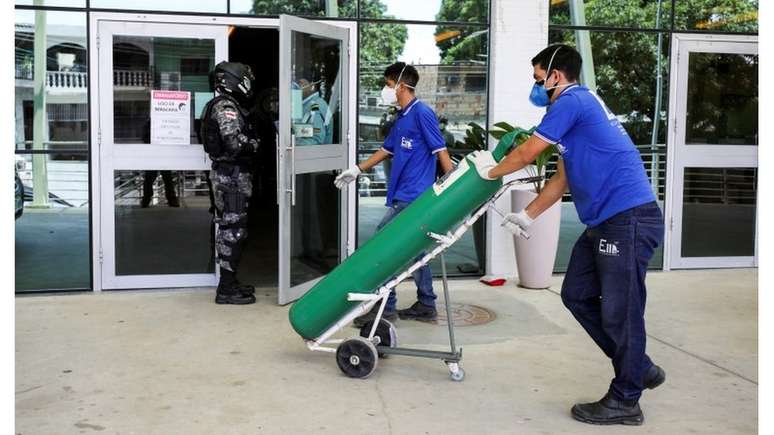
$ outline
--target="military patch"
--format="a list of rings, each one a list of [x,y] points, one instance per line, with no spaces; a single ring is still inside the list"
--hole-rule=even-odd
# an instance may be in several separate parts
[[[229,118],[230,119],[235,119],[237,118],[237,114],[236,111],[230,110],[225,110],[223,113],[225,117]]]

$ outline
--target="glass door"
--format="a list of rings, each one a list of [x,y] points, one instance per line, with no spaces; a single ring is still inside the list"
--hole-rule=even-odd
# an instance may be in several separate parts
[[[298,298],[337,265],[346,254],[347,216],[347,191],[340,191],[332,184],[338,172],[347,167],[348,145],[350,141],[349,124],[349,29],[283,15],[280,19],[280,118],[277,160],[278,175],[279,231],[279,304],[286,304]]]
[[[100,201],[100,237],[101,289],[213,286],[217,283],[214,255],[209,176],[210,163],[197,136],[202,108],[211,97],[208,75],[213,66],[227,57],[227,26],[144,22],[109,21],[98,21],[98,98],[100,110],[97,136],[101,182]]]
[[[675,35],[673,42],[673,58],[670,109],[673,124],[669,134],[670,152],[668,205],[668,268],[757,267],[758,78],[758,38],[721,36]]]

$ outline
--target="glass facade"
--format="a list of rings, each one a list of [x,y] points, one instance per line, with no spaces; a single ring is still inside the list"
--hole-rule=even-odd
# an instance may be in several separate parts
[[[168,2],[99,0],[16,0],[15,46],[16,114],[16,291],[83,289],[91,288],[90,199],[90,135],[87,19],[91,11],[149,11],[270,17],[285,14],[319,18],[345,19],[358,22],[358,158],[362,160],[381,145],[393,114],[379,99],[384,67],[398,60],[415,64],[421,76],[417,95],[435,110],[453,158],[457,160],[478,146],[465,137],[470,123],[487,125],[487,93],[489,0],[435,0],[421,3],[411,0],[176,0]],[[158,89],[191,91],[194,106],[208,99],[207,74],[213,65],[214,53],[211,40],[116,35],[112,42],[114,78],[114,141],[120,144],[151,144],[149,120],[149,86],[162,86]],[[208,272],[213,264],[173,263],[136,260],[148,252],[134,242],[147,238],[147,219],[155,219],[198,227],[197,233],[207,234],[202,194],[194,184],[203,176],[193,171],[120,171],[115,172],[116,275]],[[317,226],[308,224],[312,211],[299,211],[292,224],[311,234],[306,244],[294,241],[291,261],[295,281],[326,273],[338,260],[336,251],[341,239],[334,214],[340,209],[327,201],[319,186],[334,175],[314,172],[297,183],[331,209]],[[377,167],[361,179],[358,188],[358,239],[361,244],[372,235],[383,213],[390,164]],[[483,221],[446,255],[451,273],[482,273],[484,257]],[[325,77],[302,77],[303,71],[293,72],[327,98],[338,98],[335,66],[324,66]],[[173,255],[209,250],[209,238],[193,238],[159,244],[159,249],[183,250]],[[298,52],[321,57],[316,64],[323,64],[326,50],[338,50],[337,46],[327,47],[324,40],[298,40]],[[337,113],[331,113],[332,143],[342,139]],[[199,143],[196,132],[192,130],[190,143]]]
[[[115,253],[116,275],[147,275],[213,273],[215,269],[213,260],[212,219],[210,212],[210,196],[208,172],[202,171],[147,170],[141,171],[122,170],[114,172],[115,228]]]
[[[289,14],[315,18],[352,20],[358,22],[357,77],[357,157],[361,162],[382,145],[396,113],[380,100],[384,68],[397,60],[415,64],[420,76],[416,95],[435,111],[453,161],[480,147],[486,133],[477,127],[503,120],[488,118],[490,0],[232,0],[196,1],[15,0],[15,79],[16,291],[86,289],[91,287],[90,204],[90,136],[87,20],[90,12],[131,10],[266,17]],[[550,42],[563,42],[576,46],[589,61],[580,81],[595,88],[623,123],[640,151],[660,202],[665,198],[666,143],[669,72],[669,40],[674,32],[757,34],[759,0],[604,0],[548,0]],[[214,60],[211,40],[174,40],[160,36],[124,37],[113,41],[116,143],[149,143],[147,84],[158,83],[165,89],[191,91],[194,106],[208,100],[207,74]],[[695,144],[757,144],[756,112],[739,112],[742,123],[701,108],[728,104],[757,110],[757,82],[734,83],[739,92],[731,96],[710,86],[690,90],[688,139]],[[389,184],[390,166],[388,161],[359,178],[357,201],[357,244],[368,241],[385,212],[384,199]],[[485,248],[482,221],[448,252],[449,271],[456,274],[482,274]],[[757,67],[758,57],[697,55],[691,60],[691,72],[705,76],[715,74],[731,81]],[[564,200],[560,245],[555,270],[564,270],[572,245],[582,229],[568,195]],[[309,273],[324,273],[334,259],[328,252],[338,233],[326,227],[322,251],[299,246],[292,261],[314,265]],[[749,170],[714,173],[708,168],[692,168],[685,180],[722,179],[732,189],[736,179],[750,179]],[[327,65],[325,77],[299,77],[329,99],[336,97],[336,74]],[[122,218],[135,219],[143,204],[122,203]],[[189,173],[172,177],[183,200]],[[146,174],[116,174],[115,180],[142,180]],[[334,112],[330,118],[335,143],[341,134]],[[325,40],[297,42],[312,51]],[[159,175],[153,183],[160,191],[166,188],[166,179]],[[650,265],[661,267],[660,251]],[[190,143],[199,143],[192,129]],[[199,265],[190,270],[210,270]],[[315,177],[331,178],[323,172]]]
[[[86,33],[86,13],[37,10],[16,10],[15,22],[15,178],[16,184],[15,263],[16,291],[69,289],[84,289],[91,287],[89,215],[89,120],[87,107],[88,71]]]
[[[565,43],[577,48],[585,60],[580,82],[595,90],[621,121],[640,152],[654,191],[663,211],[666,192],[667,113],[669,92],[670,42],[673,32],[686,31],[709,33],[756,33],[758,28],[758,0],[728,2],[721,0],[550,0],[549,5],[549,43]],[[755,79],[733,84],[739,91],[729,96],[722,80],[692,81],[703,85],[689,88],[688,143],[757,143],[757,71],[757,56],[692,54],[689,73],[706,78],[714,74],[730,81],[736,76]],[[562,272],[566,270],[573,245],[583,229],[568,193],[563,200],[559,248],[554,271]],[[663,263],[663,244],[651,260],[650,267],[661,268]],[[731,111],[717,111],[724,104],[750,108],[737,116]],[[555,167],[555,162],[549,165],[549,175]],[[686,173],[686,184],[690,180]]]
[[[381,101],[380,91],[384,85],[384,69],[395,61],[403,61],[416,66],[419,76],[416,92],[417,98],[426,103],[435,111],[452,160],[459,161],[468,153],[478,149],[476,144],[466,139],[466,133],[471,123],[487,125],[487,90],[488,30],[486,26],[474,26],[439,24],[362,23],[360,28],[358,161],[363,161],[380,148],[394,121],[396,110]],[[387,160],[359,177],[358,244],[362,246],[375,232],[378,224],[386,212],[385,199],[390,179],[391,161]],[[483,274],[485,223],[481,220],[461,240],[446,252],[449,274]],[[435,263],[434,273],[440,273],[440,265]]]

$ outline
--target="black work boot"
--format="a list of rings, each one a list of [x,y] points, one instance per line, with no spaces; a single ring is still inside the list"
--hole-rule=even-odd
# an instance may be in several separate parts
[[[368,323],[375,319],[379,309],[381,303],[376,303],[369,312],[354,319],[353,326],[357,328],[361,328]],[[395,309],[390,309],[386,306],[381,317],[386,320],[391,321],[397,320],[398,315]]]
[[[242,294],[254,294],[255,292],[255,288],[254,286],[249,284],[245,284],[237,280],[234,285],[238,291]]]
[[[665,371],[659,366],[653,364],[648,370],[645,375],[643,381],[643,387],[650,389],[654,389],[662,384],[665,380]]]
[[[641,425],[645,419],[637,401],[630,402],[616,399],[608,392],[600,401],[589,403],[577,404],[572,407],[571,412],[574,419],[582,422],[601,425],[621,424],[628,425]]]
[[[257,298],[251,293],[245,293],[241,292],[233,272],[225,270],[221,270],[220,282],[216,291],[216,296],[215,300],[216,304],[227,304],[242,305],[255,303]]]
[[[432,321],[437,319],[437,312],[436,308],[425,305],[417,301],[410,307],[406,309],[398,310],[398,316],[402,319],[410,319],[424,321]]]

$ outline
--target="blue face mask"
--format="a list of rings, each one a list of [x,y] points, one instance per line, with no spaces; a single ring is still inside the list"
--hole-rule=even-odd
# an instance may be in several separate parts
[[[544,84],[534,83],[533,87],[529,96],[529,101],[534,105],[538,107],[547,107],[550,103],[550,99],[547,91]]]
[[[553,53],[549,61],[545,79],[540,82],[536,82],[533,87],[528,100],[534,105],[538,107],[547,107],[550,103],[550,96],[545,86],[545,83],[548,79],[552,70],[551,68],[555,56],[561,47],[558,47]],[[562,88],[569,85],[557,85],[550,88],[552,91],[557,88]]]

